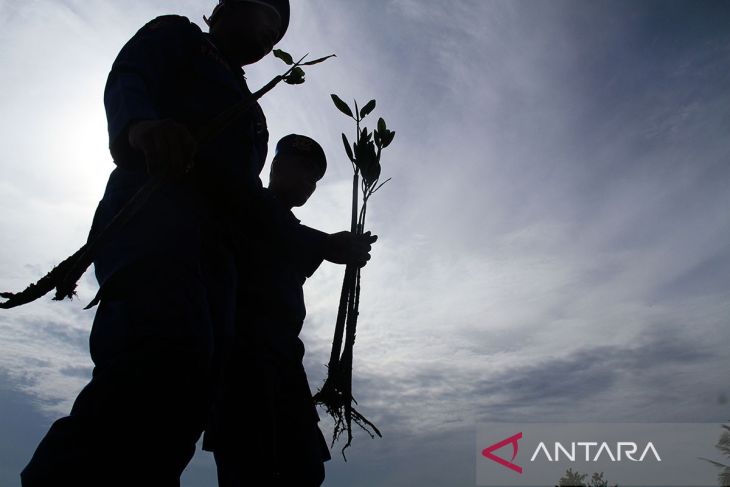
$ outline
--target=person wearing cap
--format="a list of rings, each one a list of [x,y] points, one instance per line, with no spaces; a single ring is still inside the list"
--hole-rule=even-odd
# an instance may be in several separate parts
[[[203,440],[203,449],[214,452],[220,487],[243,487],[255,478],[260,485],[294,485],[305,487],[322,485],[325,474],[324,463],[331,458],[327,444],[318,426],[319,419],[303,364],[304,346],[299,337],[306,314],[303,286],[306,279],[312,276],[323,260],[321,256],[308,252],[293,254],[278,246],[259,240],[256,253],[258,257],[245,274],[249,277],[239,288],[239,297],[242,310],[237,321],[237,334],[234,351],[226,368],[225,383]],[[267,192],[295,219],[291,209],[305,204],[324,175],[327,165],[324,151],[317,142],[306,136],[290,134],[278,141],[272,162]]]
[[[192,134],[224,110],[251,95],[241,67],[258,62],[283,36],[289,24],[289,1],[221,0],[212,12],[207,33],[183,16],[161,16],[144,25],[123,47],[111,67],[104,93],[111,155],[115,163],[89,232],[90,240],[100,233],[132,196],[154,176],[164,181],[134,217],[110,237],[94,256],[95,274],[100,286],[89,345],[94,367],[91,381],[79,392],[69,415],[54,422],[20,476],[23,487],[68,485],[79,486],[178,486],[181,473],[193,455],[219,385],[228,344],[234,342],[237,284],[246,281],[247,263],[253,260],[253,240],[274,242],[287,253],[322,257],[333,262],[366,264],[373,239],[358,237],[347,232],[328,234],[299,224],[262,186],[259,175],[266,157],[268,138],[265,116],[257,104],[208,143],[197,145]]]

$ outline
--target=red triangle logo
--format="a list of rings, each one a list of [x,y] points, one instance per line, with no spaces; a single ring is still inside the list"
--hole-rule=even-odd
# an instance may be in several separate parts
[[[503,440],[488,447],[481,452],[483,456],[521,474],[522,472],[522,467],[511,462],[515,459],[518,452],[518,440],[522,438],[523,434],[524,433],[520,432],[519,433]],[[492,452],[501,448],[508,444],[512,444],[513,450],[511,461],[506,460],[493,454]]]

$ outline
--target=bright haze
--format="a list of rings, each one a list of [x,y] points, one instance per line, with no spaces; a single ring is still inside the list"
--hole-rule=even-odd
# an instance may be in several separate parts
[[[321,142],[329,159],[328,171],[308,205],[294,212],[304,223],[331,232],[348,229],[352,170],[341,143],[341,131],[353,140],[354,124],[334,108],[329,93],[362,104],[375,97],[378,107],[364,122],[371,130],[380,115],[397,136],[383,154],[383,178],[392,178],[370,201],[367,227],[380,237],[364,270],[354,366],[354,394],[360,411],[381,429],[384,438],[372,440],[358,428],[344,463],[338,442],[332,449],[325,486],[474,486],[476,425],[490,421],[727,421],[729,417],[730,211],[730,5],[724,2],[622,1],[293,0],[291,26],[279,47],[296,56],[338,56],[308,70],[303,86],[280,85],[262,100],[273,144],[288,132],[309,135]],[[121,46],[145,23],[160,14],[181,13],[202,27],[214,1],[0,0],[0,291],[20,291],[82,245],[111,168],[102,96],[107,73]],[[19,485],[19,473],[53,420],[65,415],[92,372],[87,339],[95,312],[81,310],[98,288],[92,271],[88,271],[74,301],[54,302],[49,297],[0,315],[0,485]],[[316,392],[326,373],[343,269],[326,263],[305,286],[308,312],[303,334],[310,385]],[[213,457],[199,450],[182,479],[186,487],[215,485]],[[258,88],[286,67],[271,56],[246,70],[250,88]],[[330,437],[333,425],[320,410],[325,436]],[[267,183],[269,163],[260,176]]]

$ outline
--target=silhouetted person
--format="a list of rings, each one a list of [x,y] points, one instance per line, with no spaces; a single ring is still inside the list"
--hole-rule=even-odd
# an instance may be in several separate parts
[[[241,310],[239,317],[235,350],[226,369],[225,385],[210,426],[205,432],[203,448],[214,452],[220,487],[244,487],[255,479],[259,485],[294,485],[302,487],[319,486],[325,477],[324,462],[331,458],[326,442],[317,424],[319,419],[303,364],[304,346],[299,338],[306,312],[302,286],[306,279],[314,273],[324,259],[315,252],[307,251],[293,253],[263,240],[258,242],[258,258],[249,264],[246,281],[239,286]],[[292,134],[279,140],[271,167],[269,191],[287,212],[306,203],[326,169],[326,157],[320,145],[308,137]]]
[[[110,141],[110,150],[116,165],[97,209],[89,238],[93,238],[152,175],[163,175],[166,183],[152,195],[139,213],[99,250],[94,261],[100,300],[90,336],[90,354],[95,365],[92,379],[78,396],[69,415],[54,422],[21,475],[23,486],[176,486],[202,432],[219,379],[226,343],[232,343],[238,278],[236,260],[250,260],[247,241],[261,234],[292,251],[315,252],[334,262],[366,262],[370,243],[347,233],[331,235],[297,224],[262,187],[258,177],[265,160],[268,137],[264,115],[257,104],[209,143],[196,147],[192,133],[226,108],[248,97],[249,91],[240,67],[260,60],[285,33],[289,19],[288,0],[247,1],[226,0],[214,8],[207,34],[183,16],[162,16],[148,23],[122,48],[110,71],[104,95]]]

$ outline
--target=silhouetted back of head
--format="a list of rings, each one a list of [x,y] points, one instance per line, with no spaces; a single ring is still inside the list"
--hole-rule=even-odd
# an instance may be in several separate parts
[[[321,146],[314,140],[306,136],[295,134],[291,134],[284,137],[277,143],[275,155],[271,166],[269,187],[284,204],[289,208],[301,206],[307,201],[316,188],[316,183],[324,176],[327,166],[326,156]]]

